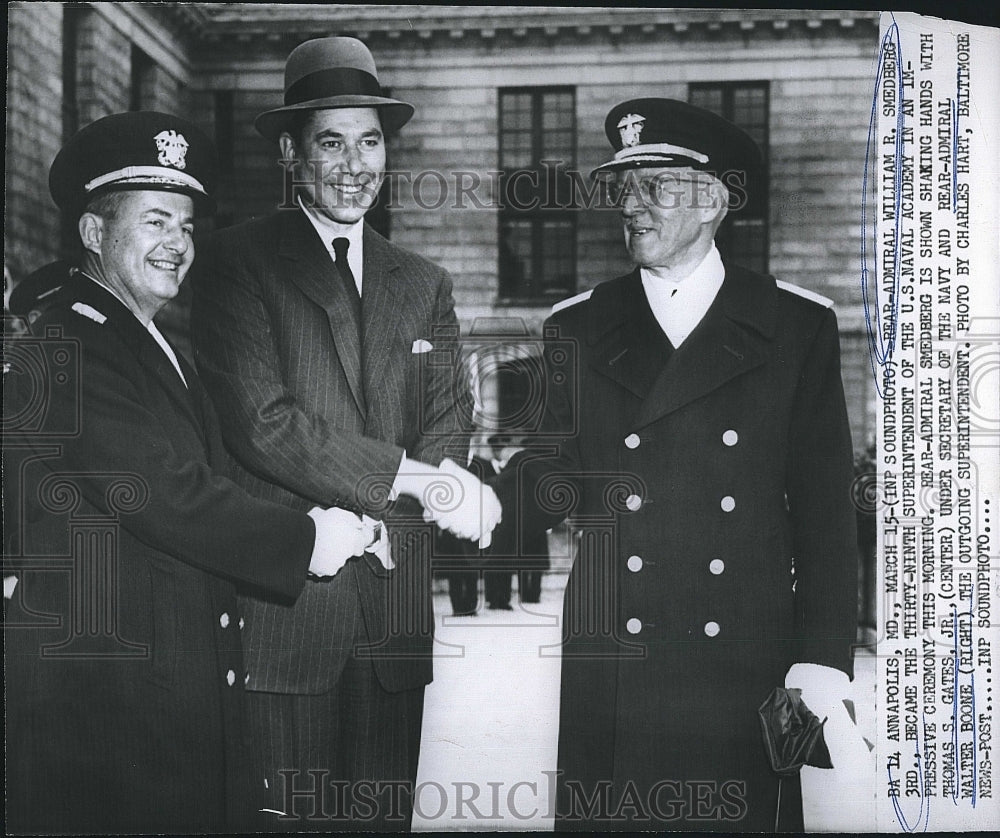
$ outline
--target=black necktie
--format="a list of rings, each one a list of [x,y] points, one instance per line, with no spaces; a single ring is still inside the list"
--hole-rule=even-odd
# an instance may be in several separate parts
[[[342,280],[349,300],[352,306],[354,318],[358,328],[359,340],[361,336],[361,301],[354,275],[350,267],[347,254],[350,244],[349,240],[343,236],[334,239],[332,243],[335,257],[335,265]]]
[[[351,308],[356,331],[358,358],[362,371],[364,368],[364,338],[362,328],[362,311],[361,300],[356,282],[347,257],[350,242],[347,238],[337,237],[332,242],[335,258],[335,265],[344,285],[344,289]],[[363,410],[365,401],[363,383],[358,394]],[[359,380],[363,381],[363,374]]]

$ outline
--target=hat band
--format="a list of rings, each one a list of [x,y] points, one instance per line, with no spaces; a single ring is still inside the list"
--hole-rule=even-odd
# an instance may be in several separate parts
[[[97,189],[110,183],[164,185],[185,186],[204,194],[208,194],[202,184],[195,178],[188,174],[175,169],[153,166],[133,166],[123,168],[100,176],[88,182],[84,187],[84,191],[88,194]]]
[[[369,73],[355,68],[330,68],[307,74],[289,86],[284,95],[285,106],[295,105],[308,101],[325,98],[335,95],[352,95],[381,96],[382,92],[377,78]]]
[[[657,144],[642,144],[623,148],[614,155],[614,161],[627,161],[635,157],[647,159],[656,159],[652,156],[659,154],[670,156],[681,156],[689,158],[700,164],[708,163],[709,157],[694,150],[665,143]]]

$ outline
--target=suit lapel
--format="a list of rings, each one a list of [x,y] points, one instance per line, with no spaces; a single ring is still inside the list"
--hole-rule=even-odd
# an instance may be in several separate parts
[[[151,378],[163,388],[176,406],[179,412],[187,418],[204,441],[202,424],[191,395],[164,351],[128,308],[114,295],[91,280],[81,277],[77,281],[76,296],[106,316],[108,321],[135,353],[137,360],[150,374]],[[184,372],[190,382],[195,376],[189,367]],[[180,355],[175,349],[179,362],[183,364]]]
[[[362,292],[362,326],[364,345],[364,364],[363,379],[366,388],[373,389],[383,376],[384,367],[394,351],[391,337],[395,335],[402,317],[408,312],[412,314],[412,308],[407,302],[398,259],[386,241],[365,224],[364,231],[364,250]]]
[[[673,354],[656,379],[637,416],[636,427],[642,427],[714,391],[733,379],[765,363],[769,355],[769,342],[773,338],[777,299],[774,280],[727,267],[726,277],[717,297],[701,322],[682,345]]]
[[[278,255],[294,264],[288,274],[293,282],[305,295],[326,312],[337,354],[357,406],[362,415],[366,414],[360,350],[361,343],[346,290],[333,274],[335,269],[329,255],[309,221],[301,210],[281,215],[282,225]],[[367,285],[367,270],[363,282]]]
[[[140,324],[140,329],[146,337],[138,347],[138,360],[163,387],[182,413],[186,416],[197,431],[204,445],[204,430],[200,414],[196,409],[193,395],[185,385],[163,350],[149,333],[142,330]],[[184,373],[190,385],[193,380],[194,373],[188,368]],[[175,350],[176,354],[180,363],[180,354]]]
[[[607,286],[599,286],[594,292],[589,305],[590,319],[588,331],[593,348],[588,354],[589,363],[596,372],[609,378],[641,398],[645,398],[659,371],[671,354],[672,348],[653,316],[645,297],[637,269],[633,274]]]

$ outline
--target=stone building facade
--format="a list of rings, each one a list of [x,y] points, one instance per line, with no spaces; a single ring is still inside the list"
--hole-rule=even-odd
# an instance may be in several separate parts
[[[294,46],[311,37],[342,33],[363,39],[375,55],[383,87],[416,106],[416,116],[390,142],[391,177],[378,221],[394,241],[439,262],[452,273],[463,332],[484,336],[482,344],[516,345],[518,335],[537,336],[552,303],[629,270],[618,218],[592,190],[587,172],[610,155],[602,124],[608,109],[622,99],[649,95],[687,99],[719,110],[754,133],[767,150],[767,177],[727,234],[730,251],[784,280],[834,299],[841,327],[845,382],[856,445],[861,448],[874,432],[869,363],[859,292],[860,210],[879,16],[873,12],[722,10],[161,3],[14,3],[8,5],[5,264],[16,278],[67,252],[73,239],[48,196],[46,169],[66,136],[99,116],[131,108],[170,110],[203,124],[220,146],[223,174],[217,226],[272,211],[283,198],[284,176],[277,151],[251,127],[254,115],[280,102],[284,59]],[[186,347],[186,294],[161,314],[165,327]],[[503,405],[507,377],[481,377],[484,404]],[[513,171],[525,172],[520,185],[509,183]]]

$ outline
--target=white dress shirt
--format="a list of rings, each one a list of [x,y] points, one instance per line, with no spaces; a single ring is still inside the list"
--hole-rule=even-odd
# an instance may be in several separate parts
[[[300,206],[319,236],[332,261],[337,262],[332,243],[335,238],[347,238],[349,242],[347,259],[357,286],[360,298],[363,284],[363,219],[359,220],[345,231],[340,227],[335,227],[327,220],[307,208],[299,196],[298,201]]]
[[[719,251],[714,245],[699,265],[686,277],[677,281],[671,281],[658,275],[655,268],[641,268],[640,273],[644,290],[655,318],[674,347],[678,348],[702,320],[718,293],[723,283],[725,272]]]

